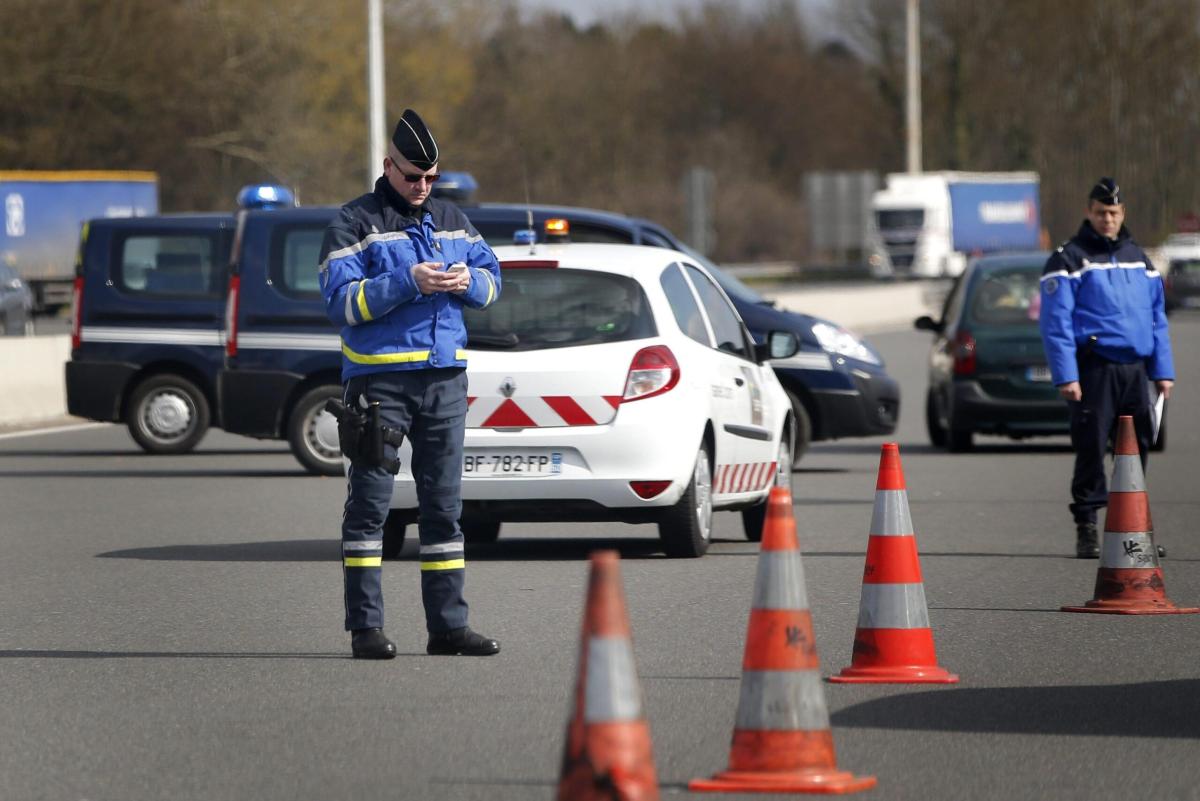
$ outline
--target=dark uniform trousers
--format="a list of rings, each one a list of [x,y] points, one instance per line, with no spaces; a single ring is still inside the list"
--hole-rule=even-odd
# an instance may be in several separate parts
[[[1079,355],[1078,361],[1082,400],[1070,403],[1070,436],[1076,455],[1071,491],[1073,502],[1070,506],[1075,522],[1096,522],[1097,510],[1107,505],[1107,489],[1104,458],[1119,415],[1133,415],[1142,465],[1144,471],[1152,432],[1146,368],[1142,361],[1125,364],[1110,361],[1092,353]]]
[[[411,466],[418,495],[421,583],[427,628],[430,632],[443,632],[467,626],[467,604],[463,596],[465,566],[462,534],[459,526],[465,416],[467,409],[467,379],[464,368],[439,368],[377,373],[349,378],[343,390],[346,405],[361,409],[360,397],[379,402],[381,423],[403,433],[412,446],[413,458]],[[342,538],[347,630],[384,626],[381,580],[382,528],[387,516],[393,489],[393,475],[385,468],[352,464],[349,471],[349,489],[343,517]],[[388,459],[396,457],[395,447],[386,447]]]

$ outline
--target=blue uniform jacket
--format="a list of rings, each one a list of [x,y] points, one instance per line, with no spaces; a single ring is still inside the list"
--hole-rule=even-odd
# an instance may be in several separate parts
[[[463,320],[463,307],[484,308],[497,300],[501,287],[500,269],[494,253],[454,203],[430,197],[419,207],[411,207],[380,177],[373,191],[345,205],[325,233],[320,256],[319,278],[328,317],[342,329],[343,381],[357,375],[387,371],[466,366],[464,350],[468,339]],[[449,293],[421,294],[410,271],[419,262],[465,263],[472,274],[468,290],[461,295]]]
[[[1115,241],[1102,236],[1085,220],[1078,233],[1048,258],[1040,283],[1040,331],[1055,386],[1079,380],[1077,353],[1094,337],[1092,348],[1097,355],[1114,362],[1129,363],[1144,359],[1150,379],[1174,379],[1174,370],[1164,305],[1164,291],[1161,276],[1123,225]]]

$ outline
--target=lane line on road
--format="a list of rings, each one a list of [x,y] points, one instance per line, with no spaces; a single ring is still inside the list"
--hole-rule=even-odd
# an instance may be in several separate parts
[[[109,423],[94,422],[96,423],[77,424],[55,427],[51,427],[6,433],[0,434],[0,441],[10,439],[57,433],[77,431],[114,425]]]

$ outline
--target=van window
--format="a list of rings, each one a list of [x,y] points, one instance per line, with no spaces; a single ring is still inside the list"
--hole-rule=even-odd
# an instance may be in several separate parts
[[[191,234],[177,234],[161,233],[156,235],[132,235],[118,241],[117,282],[123,289],[131,292],[161,295],[207,297],[221,292],[221,270],[214,269],[214,237]]]
[[[317,299],[321,297],[318,274],[319,256],[325,230],[325,226],[278,225],[273,231],[270,259],[270,274],[275,285],[284,294],[298,298]]]
[[[496,303],[482,310],[464,309],[464,319],[468,333],[468,348],[522,351],[618,342],[657,336],[657,330],[648,301],[639,283],[629,277],[604,273],[557,268],[521,268],[504,271],[504,291]]]

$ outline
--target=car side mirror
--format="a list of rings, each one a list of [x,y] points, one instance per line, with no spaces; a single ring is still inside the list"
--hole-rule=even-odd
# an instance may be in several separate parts
[[[766,336],[766,341],[762,344],[755,344],[756,361],[763,363],[770,360],[790,358],[798,352],[800,343],[798,338],[792,331],[769,331]]]
[[[914,327],[919,330],[925,330],[940,334],[944,328],[943,324],[934,320],[928,315],[924,315],[917,318],[914,322]]]

